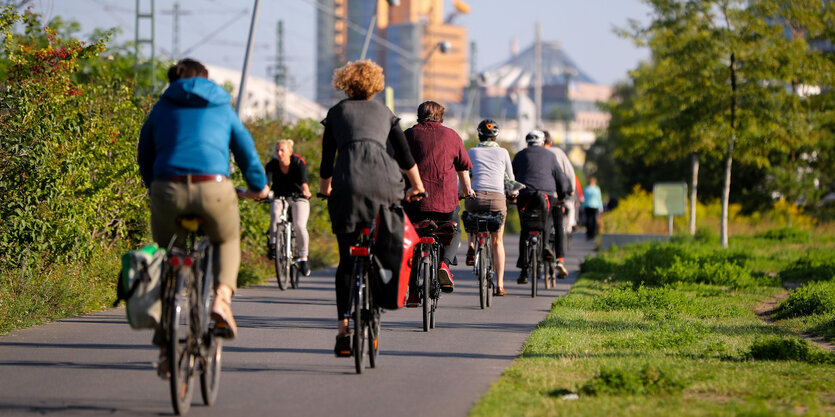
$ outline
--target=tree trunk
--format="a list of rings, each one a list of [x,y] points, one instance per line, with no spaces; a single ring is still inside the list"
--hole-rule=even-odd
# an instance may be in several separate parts
[[[735,133],[732,133],[728,142],[727,157],[725,167],[722,195],[721,224],[720,233],[721,247],[725,249],[728,248],[728,228],[729,206],[729,198],[731,177],[732,159],[735,137]]]
[[[725,174],[722,192],[722,205],[720,235],[721,246],[724,250],[728,248],[728,219],[729,199],[734,143],[735,143],[736,109],[737,105],[736,96],[735,54],[731,52],[730,59],[731,97],[731,116],[730,121],[731,133],[727,147],[727,157],[725,167]]]
[[[695,236],[696,230],[696,215],[697,193],[699,163],[699,157],[697,153],[693,153],[691,156],[692,176],[691,180],[690,201],[690,234]]]

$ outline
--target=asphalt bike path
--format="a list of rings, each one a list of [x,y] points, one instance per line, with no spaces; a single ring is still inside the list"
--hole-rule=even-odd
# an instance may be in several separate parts
[[[565,294],[578,275],[579,264],[593,249],[593,243],[577,232],[566,258],[569,279],[559,280],[555,289],[546,290],[540,282],[537,298],[530,298],[531,285],[515,283],[520,271],[515,266],[518,236],[506,236],[506,296],[493,298],[493,307],[480,310],[477,283],[471,267],[464,265],[466,243],[461,243],[458,266],[452,268],[456,284],[454,293],[442,295],[436,315],[436,328],[427,333],[422,331],[422,308],[402,309],[383,313],[378,366],[357,376],[352,358],[336,358],[333,353],[336,321],[333,268],[315,271],[308,277],[301,277],[300,289],[280,291],[273,280],[267,284],[238,290],[232,304],[239,328],[238,338],[224,344],[220,392],[215,406],[203,407],[198,386],[189,415],[202,416],[366,416],[373,417],[464,416],[519,354],[528,335],[547,314],[554,299]],[[172,415],[168,382],[157,378],[154,366],[159,351],[149,343],[153,332],[130,330],[122,307],[101,312],[67,319],[14,332],[0,338],[0,415],[46,415],[95,416]]]

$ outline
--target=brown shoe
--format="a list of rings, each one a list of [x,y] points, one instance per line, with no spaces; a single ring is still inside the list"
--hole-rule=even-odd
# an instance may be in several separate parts
[[[502,288],[498,288],[495,293],[495,296],[503,296],[506,294],[506,290]]]
[[[212,306],[211,317],[215,324],[216,334],[222,338],[233,339],[237,336],[237,327],[230,306],[231,302],[232,288],[222,284],[217,287],[214,300]]]

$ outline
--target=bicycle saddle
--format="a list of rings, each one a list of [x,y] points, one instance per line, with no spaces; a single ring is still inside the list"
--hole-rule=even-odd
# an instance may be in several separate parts
[[[198,232],[202,223],[205,222],[203,218],[197,215],[190,214],[178,216],[175,221],[178,225],[184,229],[190,232]]]

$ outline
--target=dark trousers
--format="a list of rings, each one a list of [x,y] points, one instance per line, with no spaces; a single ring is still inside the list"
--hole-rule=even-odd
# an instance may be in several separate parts
[[[550,202],[550,215],[546,220],[545,228],[542,232],[542,237],[544,244],[542,245],[543,250],[550,240],[552,225],[555,233],[555,244],[553,248],[556,258],[563,258],[565,255],[565,237],[562,231],[564,220],[562,214],[562,206],[555,204],[557,200],[557,195],[548,194],[548,198]],[[525,245],[529,230],[524,224],[521,224],[521,229],[519,243],[519,257],[517,261],[517,268],[523,268],[527,263]]]
[[[599,211],[598,209],[586,207],[584,209],[585,215],[586,229],[586,233],[587,239],[591,239],[595,238],[598,232],[597,227],[597,219]]]
[[[350,246],[354,245],[357,241],[359,236],[359,231],[348,233],[340,233],[336,234],[338,246],[339,260],[335,276],[335,287],[337,307],[338,319],[348,318],[350,314],[350,298],[351,282],[353,271],[353,259],[350,254]]]
[[[459,214],[460,207],[456,207],[453,211],[448,213],[420,211],[414,210],[406,210],[406,214],[412,223],[415,224],[423,220],[444,221],[454,221],[460,225]],[[459,226],[456,230],[450,245],[445,245],[443,252],[443,260],[449,265],[457,265],[456,254],[460,245],[460,236],[461,232]]]

